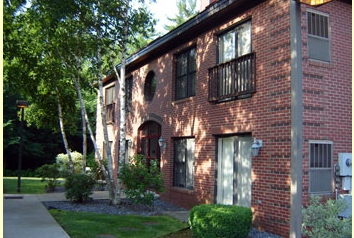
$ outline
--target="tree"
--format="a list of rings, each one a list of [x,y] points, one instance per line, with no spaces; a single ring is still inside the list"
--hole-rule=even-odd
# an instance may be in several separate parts
[[[188,20],[194,16],[198,13],[198,10],[196,10],[196,0],[178,0],[176,4],[178,11],[177,15],[174,17],[168,17],[167,19],[172,22],[172,25],[166,25],[164,26],[165,30],[171,31],[172,30],[181,25]]]
[[[70,152],[69,146],[65,141],[65,130],[70,129],[76,130],[73,118],[77,109],[75,101],[79,101],[82,121],[82,130],[84,135],[87,127],[96,152],[97,157],[108,184],[111,202],[115,204],[120,202],[120,181],[114,181],[113,164],[119,165],[118,158],[114,158],[108,153],[107,161],[103,161],[103,157],[98,150],[89,121],[81,91],[81,85],[90,85],[97,80],[101,97],[100,105],[103,109],[103,100],[102,81],[106,72],[113,68],[122,91],[120,95],[120,102],[124,106],[125,60],[127,53],[136,45],[136,38],[143,36],[148,37],[153,30],[153,21],[149,12],[142,6],[133,8],[130,0],[119,0],[113,1],[103,0],[99,1],[89,0],[63,0],[59,1],[43,0],[33,0],[26,10],[21,2],[16,7],[7,2],[6,7],[6,38],[10,42],[5,46],[7,54],[4,58],[6,71],[6,83],[26,97],[31,103],[26,120],[35,122],[38,127],[56,128],[59,121],[65,147],[69,156]],[[120,159],[124,159],[125,147],[125,133],[120,135],[121,146]],[[111,152],[107,135],[105,139],[105,152]],[[115,65],[122,60],[118,73]],[[123,116],[121,126],[123,133],[125,125]],[[139,4],[144,4],[144,0],[140,0]],[[107,125],[102,126],[107,132]],[[104,109],[101,116],[104,117]]]

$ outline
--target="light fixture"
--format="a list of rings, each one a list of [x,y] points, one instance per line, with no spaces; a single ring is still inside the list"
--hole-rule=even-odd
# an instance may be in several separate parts
[[[315,6],[321,5],[329,2],[333,0],[299,0],[299,2],[303,3],[308,5]]]
[[[159,145],[161,149],[165,149],[166,148],[166,144],[163,138],[162,137],[161,135],[158,141]]]
[[[132,148],[133,147],[133,143],[132,139],[127,139],[126,141],[127,143],[129,148]]]
[[[251,147],[252,158],[253,157],[259,156],[258,155],[259,151],[262,146],[263,145],[262,140],[258,140],[255,138],[253,143]]]

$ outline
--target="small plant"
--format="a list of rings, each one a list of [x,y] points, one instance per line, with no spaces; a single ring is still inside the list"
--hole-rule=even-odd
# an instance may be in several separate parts
[[[45,189],[48,191],[54,191],[59,184],[58,178],[60,177],[59,167],[58,165],[54,163],[55,164],[46,164],[36,169],[36,173],[40,178],[41,176],[41,182],[47,182],[46,186],[45,184]]]
[[[65,191],[66,198],[78,203],[82,203],[88,200],[89,200],[89,196],[91,195],[95,184],[95,180],[89,175],[81,174],[71,174],[66,178],[65,187],[66,193]]]
[[[142,155],[137,155],[129,159],[129,163],[122,166],[121,174],[119,175],[125,187],[124,191],[126,196],[134,203],[137,204],[151,205],[154,199],[154,194],[150,190],[161,193],[165,190],[163,178],[162,174],[156,161],[151,161],[149,167],[147,166],[145,157]]]
[[[326,237],[330,238],[343,237],[352,237],[351,234],[352,229],[351,222],[352,218],[338,218],[338,213],[346,209],[346,205],[344,200],[336,200],[330,199],[322,204],[319,196],[312,196],[311,199],[311,204],[306,208],[302,209],[303,222],[302,227],[302,233],[307,236],[311,238],[319,238]]]
[[[189,217],[189,223],[194,237],[201,238],[230,237],[239,238],[247,238],[251,228],[252,222],[252,212],[250,208],[243,207],[239,206],[223,205],[217,204],[205,204],[193,207],[191,211]]]

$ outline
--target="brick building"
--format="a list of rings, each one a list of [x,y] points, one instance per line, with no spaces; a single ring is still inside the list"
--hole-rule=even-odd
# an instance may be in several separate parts
[[[220,0],[214,1],[196,16],[174,30],[157,39],[130,57],[126,69],[127,117],[127,147],[129,154],[142,153],[150,160],[158,160],[165,177],[166,192],[161,195],[163,199],[186,208],[203,203],[235,204],[252,208],[255,228],[288,237],[290,224],[291,140],[292,125],[291,108],[291,49],[289,0]],[[301,3],[302,64],[302,91],[303,129],[302,154],[303,159],[302,200],[307,204],[310,194],[315,194],[336,197],[334,167],[338,162],[338,153],[351,153],[352,115],[351,88],[352,84],[351,35],[351,1],[334,0],[315,8]],[[117,136],[119,105],[118,85],[113,74],[104,79],[106,109],[108,113],[109,135],[114,156],[118,156],[119,140]],[[99,145],[103,145],[100,113],[98,109],[97,128],[97,140]],[[255,137],[263,142],[257,156],[252,155],[251,150]],[[339,186],[338,193],[351,193]],[[166,145],[160,147],[158,141],[161,137]]]

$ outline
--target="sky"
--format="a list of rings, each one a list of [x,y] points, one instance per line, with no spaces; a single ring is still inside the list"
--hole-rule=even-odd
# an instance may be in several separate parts
[[[159,32],[166,33],[166,31],[163,26],[167,24],[169,24],[169,22],[167,19],[167,17],[173,18],[177,13],[177,8],[176,4],[177,0],[156,0],[156,2],[154,3],[150,3],[149,6],[151,11],[155,16],[155,17],[158,21],[156,27],[156,31]]]

